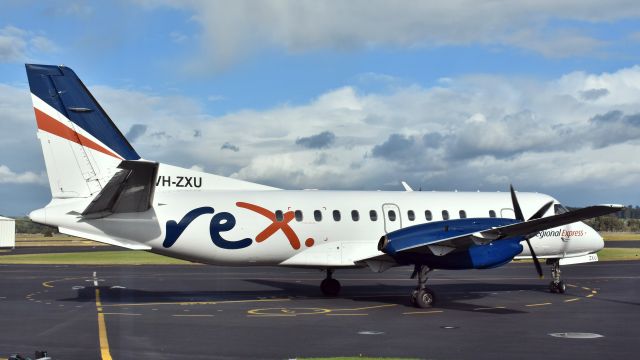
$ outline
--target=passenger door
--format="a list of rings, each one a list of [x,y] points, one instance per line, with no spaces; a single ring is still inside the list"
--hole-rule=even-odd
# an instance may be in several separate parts
[[[400,208],[396,204],[386,203],[388,204],[383,204],[382,209],[384,222],[385,232],[388,233],[402,228]]]

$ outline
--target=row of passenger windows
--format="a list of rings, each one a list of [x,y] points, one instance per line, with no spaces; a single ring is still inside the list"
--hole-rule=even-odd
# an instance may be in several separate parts
[[[296,221],[300,222],[304,220],[304,216],[302,210],[294,210],[294,217]],[[323,220],[323,213],[319,210],[314,210],[313,217],[316,222],[319,222]],[[340,210],[332,210],[332,216],[334,221],[341,221],[342,216]],[[390,221],[396,221],[397,215],[394,210],[388,210],[387,215],[387,219]],[[360,215],[358,210],[351,210],[351,219],[356,222],[360,220]],[[378,214],[376,210],[369,210],[369,217],[371,221],[378,221]],[[276,221],[284,221],[284,212],[278,209],[275,213]],[[416,215],[413,210],[407,210],[407,217],[409,221],[416,221]],[[429,221],[433,220],[433,216],[431,210],[425,210],[424,215],[425,220]],[[441,214],[443,220],[450,220],[450,215],[447,210],[442,210]],[[459,218],[467,218],[466,210],[460,210],[458,213]],[[493,210],[489,210],[489,217],[495,218],[497,213]]]

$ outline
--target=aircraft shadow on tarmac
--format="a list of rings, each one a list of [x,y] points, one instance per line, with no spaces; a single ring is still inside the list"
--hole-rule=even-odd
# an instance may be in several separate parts
[[[232,291],[219,290],[203,291],[155,291],[103,286],[99,286],[101,299],[104,304],[127,304],[231,301],[257,299],[282,298],[293,298],[301,301],[323,299],[331,300],[321,294],[317,285],[260,279],[245,279],[245,281],[271,289]],[[546,285],[516,284],[475,283],[471,284],[438,284],[429,286],[435,291],[438,298],[437,308],[464,311],[484,312],[495,314],[508,314],[527,313],[509,307],[521,305],[537,301],[546,300],[551,296],[560,296],[549,294]],[[410,307],[408,297],[411,287],[404,285],[372,284],[368,285],[349,285],[344,287],[339,299],[347,299],[357,302],[374,302],[400,305]],[[63,301],[90,302],[95,301],[95,287],[87,287],[77,290],[77,296],[73,298],[59,299]],[[488,304],[486,300],[477,302],[488,297],[496,298]],[[490,308],[505,304],[507,308]]]

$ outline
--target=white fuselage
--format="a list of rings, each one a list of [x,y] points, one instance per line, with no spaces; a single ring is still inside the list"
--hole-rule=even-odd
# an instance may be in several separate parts
[[[31,217],[40,222],[56,224],[65,232],[99,240],[106,238],[125,244],[140,244],[157,253],[203,263],[233,265],[275,265],[329,268],[362,266],[359,260],[381,255],[377,248],[378,241],[383,234],[400,228],[443,219],[443,212],[447,211],[450,219],[457,219],[464,215],[469,218],[494,216],[509,218],[515,218],[509,193],[463,192],[339,191],[236,190],[177,189],[159,184],[156,191],[152,209],[142,213],[115,214],[101,219],[79,221],[78,216],[68,216],[69,212],[83,208],[75,200],[54,202],[47,207],[46,214],[32,213]],[[603,247],[602,238],[586,224],[579,222],[542,232],[531,239],[536,254],[542,258],[557,258],[579,256],[598,251]],[[554,199],[544,194],[532,193],[517,193],[526,219],[547,202]],[[178,235],[174,230],[168,235],[168,225],[171,221],[175,225],[183,223]],[[195,209],[205,209],[188,221],[183,221],[184,216]],[[525,246],[520,258],[529,256],[529,249]],[[282,220],[276,217],[276,211],[282,211]],[[334,211],[339,211],[339,220],[334,219]],[[554,214],[553,206],[545,215]],[[371,212],[375,212],[376,219],[372,221]],[[319,211],[321,220],[314,218]]]

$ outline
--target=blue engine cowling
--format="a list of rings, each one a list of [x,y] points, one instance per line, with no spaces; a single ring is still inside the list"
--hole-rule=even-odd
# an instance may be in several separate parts
[[[438,256],[421,251],[417,252],[410,249],[432,243],[442,239],[449,238],[519,222],[519,220],[498,218],[470,218],[435,222],[413,226],[389,233],[379,242],[379,249],[392,257],[400,263],[409,264],[424,264],[431,268],[450,269],[486,269],[500,266],[509,262],[517,255],[522,252],[521,238],[501,239],[485,245],[474,245],[463,251],[454,251],[443,256]]]

